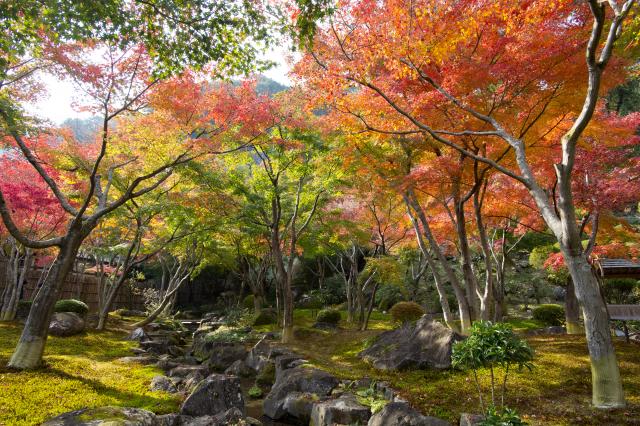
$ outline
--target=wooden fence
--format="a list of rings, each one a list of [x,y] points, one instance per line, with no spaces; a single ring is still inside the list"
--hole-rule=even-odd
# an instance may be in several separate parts
[[[95,273],[79,273],[75,271],[70,273],[65,282],[59,299],[76,299],[81,300],[87,304],[91,312],[97,312],[99,297],[98,279]],[[113,310],[121,308],[129,309],[144,310],[143,300],[141,296],[132,292],[132,290],[128,285],[124,285],[119,290],[112,308]],[[37,286],[42,273],[42,268],[33,268],[28,274],[23,290],[21,300],[32,300],[37,290]],[[0,295],[6,284],[7,275],[6,272],[6,261],[0,258]]]
[[[229,274],[212,277],[205,277],[201,276],[186,284],[179,290],[177,300],[177,307],[181,309],[190,307],[210,304],[215,301],[221,292],[228,291],[239,287],[231,278]],[[81,300],[87,304],[91,312],[96,312],[98,308],[98,280],[95,273],[87,272],[80,273],[75,271],[68,276],[61,293],[60,299],[76,299]],[[123,285],[116,296],[112,309],[115,310],[120,308],[140,310],[145,310],[142,296],[133,292],[129,285]],[[35,268],[28,273],[21,300],[32,300],[37,290],[37,286],[43,269]],[[0,257],[0,295],[5,286],[6,276],[6,260]],[[158,288],[160,283],[151,279],[143,282],[136,282],[136,288]]]

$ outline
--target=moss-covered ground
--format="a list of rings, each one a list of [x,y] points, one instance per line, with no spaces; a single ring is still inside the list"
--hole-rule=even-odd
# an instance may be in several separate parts
[[[108,405],[138,407],[161,413],[169,413],[177,410],[179,402],[177,398],[163,392],[150,392],[149,385],[152,377],[162,372],[154,367],[121,363],[116,358],[132,355],[131,349],[136,343],[124,341],[126,330],[114,330],[102,332],[90,331],[81,335],[63,338],[49,337],[45,353],[46,366],[38,370],[18,372],[5,367],[21,331],[21,325],[16,323],[0,323],[0,425],[36,425],[48,418],[65,412],[86,407],[96,407]]]
[[[617,341],[616,349],[623,378],[628,407],[622,410],[602,411],[590,408],[591,376],[585,338],[581,336],[538,336],[526,337],[536,353],[535,370],[510,373],[506,404],[519,412],[530,425],[640,425],[640,346]],[[302,339],[291,345],[294,350],[303,355],[315,365],[340,377],[353,379],[364,377],[387,381],[415,406],[426,414],[443,418],[457,424],[461,412],[479,412],[479,405],[475,385],[470,375],[459,371],[421,371],[381,372],[366,365],[357,356],[380,332],[393,326],[387,316],[379,313],[372,318],[371,330],[362,332],[343,324],[337,332],[315,332],[312,338]],[[542,324],[530,319],[512,319],[511,324],[516,331],[524,332],[529,329],[541,328]],[[310,313],[303,311],[296,314],[297,322],[304,328],[313,322]],[[489,374],[481,374],[483,389],[489,389]]]
[[[4,368],[19,335],[21,325],[14,323],[0,323],[0,425],[25,425],[38,424],[48,417],[79,408],[109,405],[140,407],[159,413],[176,412],[179,402],[177,398],[162,392],[150,392],[148,386],[152,377],[160,372],[154,367],[120,363],[117,358],[130,355],[134,343],[123,340],[126,329],[96,332],[68,338],[49,338],[45,356],[46,368],[28,372],[16,372]],[[585,338],[577,336],[536,336],[527,338],[536,353],[535,370],[516,372],[509,378],[507,405],[516,408],[531,425],[611,425],[640,424],[640,346],[616,342],[628,405],[624,410],[600,411],[590,408],[590,373]],[[379,372],[364,364],[357,356],[380,332],[394,327],[387,315],[373,312],[369,331],[358,331],[343,322],[335,333],[310,328],[314,321],[313,312],[299,309],[295,315],[298,339],[291,347],[315,365],[343,378],[369,377],[387,381],[415,406],[425,413],[457,422],[460,412],[478,412],[478,403],[474,383],[466,372],[446,371]],[[539,328],[540,324],[525,318],[510,321],[516,330]],[[488,375],[481,375],[485,389],[488,384]],[[274,326],[260,326],[263,332]]]

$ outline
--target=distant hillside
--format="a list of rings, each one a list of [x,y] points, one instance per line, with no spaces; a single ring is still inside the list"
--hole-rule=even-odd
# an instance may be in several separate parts
[[[98,130],[102,120],[98,117],[83,118],[85,119],[75,118],[70,118],[65,120],[61,125],[61,127],[69,127],[73,132],[76,139],[82,143],[89,143]]]

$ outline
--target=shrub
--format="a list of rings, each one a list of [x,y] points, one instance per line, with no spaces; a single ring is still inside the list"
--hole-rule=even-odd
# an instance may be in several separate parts
[[[243,299],[243,305],[244,309],[250,310],[254,310],[254,295],[252,294],[250,294]]]
[[[318,314],[315,321],[320,322],[334,324],[338,324],[341,319],[341,315],[340,311],[333,309],[322,309]]]
[[[526,341],[517,336],[509,325],[502,323],[493,323],[486,321],[477,321],[471,328],[471,332],[468,338],[453,345],[452,354],[452,366],[456,368],[473,370],[473,376],[479,395],[480,404],[483,411],[488,414],[495,412],[496,402],[496,387],[501,388],[501,404],[500,415],[509,413],[504,405],[504,401],[507,378],[511,366],[516,366],[520,369],[525,367],[531,370],[534,353]],[[477,374],[481,368],[489,369],[490,373],[491,398],[490,403],[486,408]],[[496,377],[495,368],[501,368],[504,373],[501,381]],[[508,425],[518,423],[504,423]]]
[[[253,321],[253,325],[256,326],[266,325],[273,324],[277,322],[277,316],[276,312],[272,309],[262,309],[260,313],[256,315]]]
[[[81,315],[85,315],[89,310],[88,306],[83,302],[79,300],[73,299],[64,299],[57,301],[54,308],[55,312],[73,312]]]
[[[545,304],[535,307],[532,312],[533,319],[537,320],[551,326],[560,326],[564,324],[565,320],[565,313],[564,309],[561,305],[551,304]]]
[[[415,321],[424,315],[424,309],[418,304],[414,302],[398,302],[390,309],[390,313],[392,317],[395,321],[403,323],[408,322]]]
[[[259,398],[263,396],[263,392],[261,388],[255,385],[248,390],[248,396],[255,399]]]
[[[491,405],[486,412],[483,420],[481,421],[480,426],[524,426],[529,423],[522,421],[517,412],[513,409],[506,408],[499,410],[495,407]]]

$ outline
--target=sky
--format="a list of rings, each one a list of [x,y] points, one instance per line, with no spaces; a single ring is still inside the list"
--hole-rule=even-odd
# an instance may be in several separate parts
[[[80,112],[76,111],[72,108],[72,104],[78,93],[71,82],[65,81],[61,81],[52,75],[48,74],[43,74],[40,78],[47,90],[48,95],[42,98],[35,104],[26,105],[26,109],[31,113],[51,121],[56,124],[60,124],[65,120],[69,118],[86,118],[91,115],[86,112]],[[277,63],[273,68],[263,73],[266,76],[282,84],[289,84],[290,80],[287,76],[289,69],[286,59],[289,52],[283,47],[271,51],[265,54],[265,58]]]

